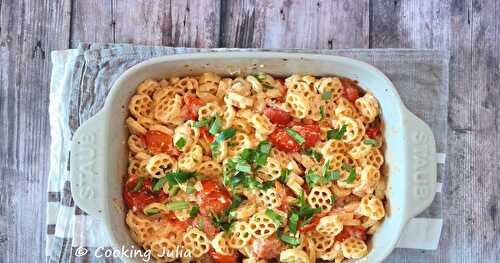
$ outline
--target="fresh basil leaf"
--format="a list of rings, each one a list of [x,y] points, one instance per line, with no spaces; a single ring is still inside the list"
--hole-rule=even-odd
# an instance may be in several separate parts
[[[175,210],[181,210],[187,208],[189,205],[189,203],[185,201],[173,201],[175,202],[171,202],[167,204],[166,205],[167,209],[170,210],[174,211]]]
[[[270,209],[266,209],[265,211],[265,215],[274,221],[278,224],[281,224],[283,221],[283,217],[272,210]]]
[[[369,145],[377,146],[378,145],[378,141],[374,139],[367,139],[363,141],[364,144]]]
[[[191,209],[189,213],[190,217],[190,218],[194,218],[198,215],[200,211],[200,207],[198,205],[194,205]]]
[[[294,237],[284,234],[282,229],[278,229],[276,233],[278,239],[287,244],[293,246],[297,246],[300,244],[300,240]]]
[[[307,185],[311,187],[313,187],[321,178],[316,172],[312,170],[308,170],[308,171],[305,177]]]
[[[213,135],[216,135],[218,132],[221,126],[222,122],[221,118],[217,115],[216,115],[213,122],[211,124],[209,129],[209,133]]]
[[[179,138],[175,144],[178,149],[182,149],[185,145],[186,144],[186,140],[185,139],[181,137],[182,138]]]
[[[291,233],[295,234],[297,231],[297,226],[299,218],[300,218],[299,213],[295,212],[293,212],[289,218],[289,229]]]
[[[144,184],[144,177],[139,177],[136,184],[132,190],[132,192],[139,192],[143,186]]]
[[[332,96],[332,92],[330,91],[324,91],[321,96],[321,100],[330,100]]]
[[[288,182],[288,178],[291,171],[287,169],[283,169],[282,168],[281,173],[279,180],[283,183],[286,184]]]
[[[343,125],[338,129],[331,129],[327,131],[327,138],[330,139],[341,140],[344,134],[347,130],[347,125]]]
[[[241,172],[249,174],[252,174],[252,169],[250,165],[243,161],[242,162],[238,162],[236,165],[235,170]]]
[[[305,142],[305,140],[303,136],[301,135],[296,131],[290,128],[286,128],[286,132],[298,143],[301,145]]]
[[[155,215],[160,213],[161,211],[160,209],[156,207],[152,207],[152,208],[145,209],[144,212],[145,215],[150,216]]]

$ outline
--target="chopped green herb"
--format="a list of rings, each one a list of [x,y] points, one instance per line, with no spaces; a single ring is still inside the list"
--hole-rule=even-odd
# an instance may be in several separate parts
[[[152,208],[145,209],[144,212],[145,215],[150,216],[158,214],[161,212],[161,209],[160,209],[156,207],[150,207]]]
[[[214,142],[215,143],[221,143],[223,141],[233,137],[236,133],[236,129],[234,128],[229,128],[224,130],[217,136],[217,137]]]
[[[295,141],[301,145],[305,142],[305,141],[304,137],[294,130],[290,128],[287,128],[286,131]]]
[[[347,125],[343,125],[339,128],[341,129],[331,129],[327,131],[327,138],[329,139],[333,139],[338,140],[342,139],[343,136],[347,129]]]
[[[270,209],[266,209],[265,211],[265,215],[274,221],[278,224],[281,224],[283,220],[283,217],[272,210]]]
[[[316,172],[312,170],[308,170],[308,171],[305,177],[307,185],[311,187],[313,187],[321,178]]]
[[[300,217],[299,213],[297,212],[292,212],[291,216],[289,218],[289,229],[291,233],[295,234],[297,231],[297,227],[298,221]]]
[[[330,199],[332,205],[334,203],[336,198],[334,194],[333,195],[332,193]]]
[[[177,148],[181,149],[185,146],[186,142],[186,140],[185,139],[181,137],[182,138],[179,138],[175,144],[177,147]]]
[[[192,126],[196,128],[200,128],[206,126],[208,126],[209,122],[210,121],[206,118],[203,118],[203,119],[199,121],[195,121]]]
[[[190,182],[189,181],[186,185],[186,193],[191,194],[193,193],[195,189],[194,188],[193,184]]]
[[[264,90],[274,89],[274,87],[273,86],[266,83],[262,83]]]
[[[221,126],[222,121],[220,117],[218,116],[219,115],[215,116],[214,120],[211,124],[209,129],[209,133],[213,135],[216,135],[218,132]]]
[[[205,223],[204,219],[201,219],[201,217],[198,221],[198,227],[201,228],[199,229],[203,231],[205,227]]]
[[[136,184],[132,190],[132,192],[136,192],[140,191],[142,187],[144,184],[144,177],[139,177]]]
[[[324,119],[326,116],[324,109],[324,107],[322,106],[320,106],[320,113],[321,119]]]
[[[330,160],[328,159],[327,159],[322,168],[322,177],[325,178],[327,177],[328,169],[330,164]]]
[[[342,167],[342,169],[349,172],[349,176],[348,177],[345,181],[346,183],[351,184],[355,181],[356,176],[356,172],[354,168],[346,164],[343,164]]]
[[[181,188],[177,185],[173,185],[175,186],[169,187],[168,192],[170,196],[173,196],[177,194],[177,193],[180,189]]]
[[[217,227],[224,231],[229,232],[230,228],[231,228],[232,222],[224,220],[218,216],[216,215],[215,214],[213,218],[212,216],[212,223]]]
[[[254,159],[255,155],[255,150],[249,148],[245,148],[240,154],[240,158],[245,161],[250,161]]]
[[[194,205],[191,209],[189,214],[191,218],[195,218],[199,213],[200,211],[200,207],[198,205]]]
[[[372,145],[376,146],[378,145],[378,141],[374,139],[367,139],[362,142],[367,145]]]
[[[271,145],[268,141],[264,140],[266,141],[261,141],[257,147],[255,153],[255,162],[256,166],[260,167],[265,165],[267,163],[267,159],[271,150],[272,146]]]
[[[189,205],[189,203],[185,201],[175,201],[167,204],[166,206],[168,210],[181,210],[187,208]]]
[[[213,158],[217,155],[218,155],[220,150],[220,146],[219,143],[213,142],[210,145],[211,152],[212,154],[212,158]]]
[[[297,246],[300,244],[300,240],[294,237],[284,234],[282,229],[281,228],[277,230],[276,234],[279,240],[280,240],[283,242],[292,246]]]
[[[340,173],[337,171],[331,171],[325,178],[325,183],[327,183],[334,180],[338,180],[340,177]]]
[[[290,173],[290,170],[286,169],[282,169],[281,172],[281,174],[279,179],[282,183],[286,184],[288,182],[288,178]]]
[[[259,72],[253,75],[259,82],[262,81],[266,80],[266,74],[261,72]]]
[[[157,182],[153,184],[153,186],[152,191],[154,192],[159,191],[168,180],[165,175],[165,177],[163,177],[156,181]]]
[[[332,92],[330,91],[324,91],[321,96],[321,100],[327,100],[331,99],[332,95]]]
[[[250,165],[245,162],[238,162],[236,165],[235,170],[241,172],[249,174],[252,174],[252,170]]]
[[[303,190],[302,190],[298,200],[299,207],[304,207],[308,205],[305,199],[305,194]]]
[[[304,151],[304,154],[309,156],[313,156],[316,161],[318,162],[320,161],[322,156],[320,155],[322,154],[312,149],[306,149],[308,150]]]

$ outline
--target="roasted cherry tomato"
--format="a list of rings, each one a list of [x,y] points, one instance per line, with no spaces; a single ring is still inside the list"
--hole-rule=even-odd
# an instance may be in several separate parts
[[[199,199],[200,201],[200,205],[204,210],[208,210],[208,212],[219,213],[223,212],[227,208],[231,205],[232,199],[230,193],[225,189],[219,185],[216,181],[212,180],[202,180],[201,182],[203,190]]]
[[[366,135],[369,137],[373,139],[377,137],[380,133],[380,130],[378,128],[374,127],[370,127],[366,129]]]
[[[298,132],[305,140],[304,144],[302,146],[306,149],[314,146],[320,139],[321,134],[320,127],[319,125],[315,124],[306,124],[304,125],[296,125],[292,127],[292,129]]]
[[[298,152],[300,148],[300,145],[288,134],[284,128],[277,128],[269,135],[269,140],[272,144],[272,145],[280,150],[287,152]]]
[[[258,238],[254,240],[253,241],[250,249],[252,254],[256,257],[260,259],[270,259],[274,258],[279,257],[280,253],[283,249],[283,243],[274,236],[271,236],[267,238]]]
[[[200,130],[200,133],[203,139],[204,138],[207,142],[211,142],[210,143],[214,141],[215,137],[211,134],[209,132],[207,128],[206,127],[202,127],[198,130]]]
[[[292,119],[290,114],[280,109],[272,108],[268,108],[264,109],[264,115],[269,119],[271,123],[282,125],[285,125],[289,123]]]
[[[349,100],[349,101],[353,102],[360,97],[360,90],[356,82],[350,79],[344,78],[340,78],[343,88],[343,96]]]
[[[196,227],[202,231],[211,239],[212,239],[221,231],[216,227],[215,227],[209,217],[200,215],[195,218],[195,219],[191,221],[191,224]]]
[[[238,254],[236,253],[231,254],[233,255],[226,255],[215,252],[212,248],[208,251],[209,254],[215,263],[236,263],[238,260]]]
[[[184,98],[185,103],[187,107],[187,113],[186,119],[195,120],[199,119],[198,118],[198,109],[205,104],[204,103],[204,102],[200,99],[195,96],[190,95],[186,95]]]
[[[166,153],[173,156],[177,156],[181,153],[176,149],[172,143],[172,137],[168,134],[158,131],[153,131],[149,130],[151,131],[147,131],[144,137],[145,142],[149,150],[153,153],[157,154],[162,153]]]
[[[354,237],[361,240],[365,241],[367,240],[366,229],[362,227],[358,226],[344,226],[342,231],[336,236],[335,235],[335,240],[339,241],[341,242],[350,237]]]
[[[160,202],[166,200],[167,196],[163,191],[153,192],[152,189],[152,183],[150,178],[144,178],[141,187],[139,180],[140,180],[138,176],[131,176],[127,181],[124,187],[123,197],[128,208],[137,211],[141,211],[147,205],[154,202]],[[140,185],[140,188],[136,187]]]

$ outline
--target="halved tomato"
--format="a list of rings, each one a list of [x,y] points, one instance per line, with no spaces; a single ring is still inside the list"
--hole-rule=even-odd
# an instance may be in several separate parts
[[[304,144],[302,146],[306,149],[312,147],[319,141],[321,137],[321,133],[320,126],[317,124],[305,124],[303,125],[296,125],[292,127],[292,129],[298,132],[305,140]]]
[[[349,100],[349,101],[353,102],[360,97],[360,90],[356,82],[350,79],[346,78],[340,78],[341,83],[343,87],[343,96]]]
[[[258,238],[254,240],[253,241],[250,249],[252,254],[256,257],[260,259],[270,259],[278,257],[283,249],[284,248],[283,243],[274,236],[269,236],[271,237],[263,238]]]
[[[180,152],[176,149],[172,143],[172,137],[168,134],[158,131],[153,131],[149,130],[151,131],[147,131],[144,137],[145,142],[149,150],[150,151],[155,154],[164,153],[174,156],[179,156]]]
[[[280,150],[287,152],[298,152],[300,148],[300,144],[295,141],[287,132],[284,128],[277,128],[270,134],[269,138],[269,142],[270,141],[272,145]]]
[[[186,119],[195,120],[199,119],[198,118],[198,110],[202,105],[203,107],[204,103],[202,100],[195,96],[190,95],[186,95],[184,98],[184,101],[187,107],[187,113]]]
[[[147,205],[154,202],[159,202],[163,201],[167,198],[167,194],[162,191],[154,192],[152,190],[152,182],[150,178],[144,178],[142,185],[139,189],[135,189],[137,185],[140,185],[139,178],[138,176],[131,176],[125,184],[123,192],[123,197],[128,208],[137,211],[141,211]]]
[[[215,263],[236,263],[238,260],[238,253],[234,253],[230,255],[226,255],[215,252],[216,251],[211,248],[208,253],[210,253],[209,254]]]
[[[378,128],[374,127],[370,127],[366,129],[366,135],[369,137],[373,139],[377,137],[380,133],[380,130]]]
[[[212,180],[202,180],[201,183],[203,188],[202,193],[198,193],[199,198],[198,199],[200,203],[200,207],[207,212],[220,213],[230,206],[232,202],[232,198],[230,193],[225,189],[219,185],[216,181]]]
[[[274,108],[267,108],[265,109],[264,110],[264,115],[269,119],[271,123],[282,125],[285,125],[289,123],[292,119],[291,115],[288,113],[280,109]]]
[[[344,226],[342,231],[336,236],[335,235],[335,240],[339,241],[341,242],[350,237],[354,237],[361,240],[365,241],[367,240],[366,229],[362,227],[358,226]]]

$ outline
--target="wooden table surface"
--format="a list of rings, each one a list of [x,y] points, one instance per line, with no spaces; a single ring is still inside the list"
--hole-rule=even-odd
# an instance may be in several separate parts
[[[0,0],[0,231],[0,262],[33,262],[45,258],[45,209],[50,139],[48,113],[51,51],[74,47],[80,42],[138,43],[143,44],[197,47],[328,48],[422,48],[445,49],[451,52],[450,75],[447,173],[443,187],[444,228],[434,262],[500,262],[500,129],[500,1],[488,0],[442,1],[438,0],[392,1],[347,0],[321,1],[278,0],[274,1],[206,0],[135,1],[131,0],[48,0],[30,1]]]

